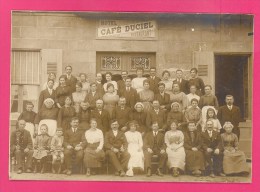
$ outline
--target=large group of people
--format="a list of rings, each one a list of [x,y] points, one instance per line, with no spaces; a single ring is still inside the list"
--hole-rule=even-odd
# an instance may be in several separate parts
[[[175,81],[170,79],[170,72],[166,70],[162,72],[162,79],[156,76],[156,68],[151,68],[149,77],[144,77],[144,71],[141,67],[136,69],[136,77],[132,79],[126,71],[121,71],[122,79],[118,81],[113,81],[111,71],[105,74],[106,82],[102,83],[102,73],[97,73],[95,82],[89,82],[86,74],[81,73],[78,78],[72,75],[72,66],[65,66],[66,74],[59,77],[59,84],[56,80],[55,74],[51,73],[40,94],[38,102],[38,114],[33,111],[34,105],[30,102],[26,103],[26,109],[20,115],[17,121],[17,128],[11,135],[10,145],[11,155],[16,161],[17,173],[28,172],[46,172],[46,164],[51,156],[52,173],[63,173],[69,175],[73,174],[73,165],[80,170],[83,166],[87,176],[95,174],[96,170],[104,165],[105,161],[114,168],[116,176],[134,176],[135,172],[143,171],[148,177],[152,176],[153,168],[153,161],[157,162],[156,175],[163,176],[167,169],[175,178],[181,174],[190,174],[195,176],[208,175],[212,177],[239,174],[248,174],[249,170],[244,153],[239,150],[238,143],[240,135],[239,126],[240,118],[240,108],[234,105],[234,98],[231,94],[226,96],[226,105],[219,106],[217,97],[212,94],[212,86],[204,84],[203,80],[198,77],[198,72],[195,67],[190,70],[191,79],[187,80],[183,78],[183,70],[177,69]],[[40,171],[36,168],[40,165]]]

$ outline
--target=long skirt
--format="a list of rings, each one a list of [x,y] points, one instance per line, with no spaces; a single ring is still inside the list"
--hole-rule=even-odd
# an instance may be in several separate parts
[[[38,130],[38,134],[40,134],[40,127],[42,124],[46,124],[48,127],[48,133],[50,137],[51,135],[51,137],[55,135],[57,127],[57,122],[56,120],[48,119],[43,119],[45,120],[41,120],[39,124]]]
[[[34,132],[34,128],[35,128],[34,124],[30,123],[31,122],[26,122],[25,128],[24,129],[30,132],[30,134],[32,138],[33,141],[34,139],[33,140],[34,136],[33,138]]]
[[[202,152],[200,151],[185,150],[186,156],[186,167],[188,171],[201,170],[205,170],[205,162],[204,157]]]
[[[105,157],[105,154],[103,150],[101,150],[98,152],[95,151],[97,148],[99,144],[100,143],[96,143],[92,144],[88,144],[84,152],[84,164],[85,168],[94,168],[101,167]]]
[[[138,151],[139,147],[139,145],[134,143],[130,143],[128,146],[128,151],[130,155],[130,158],[128,164],[128,168],[142,168],[140,169],[144,170],[144,157],[143,150]]]
[[[215,114],[217,114],[217,110],[213,107],[215,106],[206,106],[202,107],[201,114],[202,112],[202,125],[205,125],[207,120],[207,111],[209,108],[213,108],[215,112]],[[204,126],[202,130],[204,132],[205,131],[204,128]]]
[[[183,147],[179,148],[177,151],[171,150],[171,149],[167,147],[166,152],[168,156],[168,160],[167,164],[169,168],[171,168],[175,167],[180,169],[183,170],[185,169],[185,155],[186,157],[185,151]]]
[[[232,174],[245,173],[249,173],[249,167],[247,166],[246,159],[244,152],[241,151],[237,151],[233,153],[228,153],[224,152],[223,165],[223,170],[225,174]]]

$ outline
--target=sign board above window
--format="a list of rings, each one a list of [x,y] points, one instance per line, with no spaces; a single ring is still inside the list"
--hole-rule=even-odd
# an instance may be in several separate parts
[[[99,20],[97,24],[97,39],[115,39],[144,40],[156,40],[158,35],[158,30],[156,21],[150,20],[152,21],[140,21],[120,20]]]

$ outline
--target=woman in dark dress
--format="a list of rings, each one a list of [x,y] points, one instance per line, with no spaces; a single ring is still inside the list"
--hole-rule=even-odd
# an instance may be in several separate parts
[[[38,131],[38,126],[39,128],[42,124],[46,124],[48,127],[48,132],[49,136],[54,136],[56,132],[57,126],[57,120],[59,109],[55,107],[54,106],[54,100],[50,98],[46,98],[44,102],[44,105],[38,113],[36,117],[34,122],[35,124],[35,133],[41,133],[39,132]]]
[[[56,90],[56,103],[58,107],[58,108],[62,108],[65,104],[65,99],[67,96],[71,96],[70,87],[66,85],[66,77],[62,75],[61,77],[60,75],[59,81],[59,85]]]
[[[189,81],[189,88],[191,85],[195,85],[197,89],[196,92],[196,93],[198,96],[202,96],[204,93],[204,89],[205,85],[203,80],[201,78],[197,77],[198,72],[197,68],[192,68],[190,71],[191,79]]]
[[[167,122],[168,128],[170,128],[171,122],[174,121],[176,122],[179,129],[183,130],[186,124],[186,122],[185,117],[183,113],[179,111],[180,105],[178,102],[173,102],[171,105],[171,111],[168,113],[167,118]]]
[[[71,118],[76,116],[76,112],[74,107],[72,105],[72,100],[70,96],[67,96],[65,99],[65,104],[59,111],[57,122],[58,123],[58,127],[63,129],[64,132],[69,129],[71,125],[70,124]]]
[[[186,170],[195,176],[200,176],[205,169],[205,162],[201,146],[201,137],[200,133],[196,130],[196,127],[195,122],[189,122],[188,125],[188,131],[184,132],[184,145],[186,156]]]
[[[91,112],[89,106],[90,108],[90,104],[87,102],[82,102],[80,105],[80,109],[78,114],[77,115],[79,119],[79,128],[85,130],[89,129],[89,128],[90,124],[89,126],[90,116],[91,115],[90,112]]]

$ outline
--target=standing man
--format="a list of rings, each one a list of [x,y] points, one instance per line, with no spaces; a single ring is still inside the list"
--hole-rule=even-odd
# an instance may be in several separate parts
[[[66,79],[66,85],[69,86],[70,90],[70,94],[71,94],[76,91],[76,88],[77,78],[72,75],[72,67],[68,65],[68,66],[65,67],[66,75],[65,73]]]
[[[102,97],[101,93],[97,91],[97,83],[94,82],[90,84],[90,92],[86,95],[84,103],[85,102],[86,102],[90,104],[90,109],[93,110],[95,109],[96,105],[96,101],[102,98]]]
[[[240,138],[240,134],[239,123],[241,121],[241,117],[240,108],[237,106],[233,105],[234,103],[234,97],[231,95],[227,95],[225,100],[226,104],[226,105],[219,107],[218,113],[217,116],[222,126],[226,123],[224,122],[231,122],[234,127],[232,131],[234,133],[237,135],[238,139]]]
[[[132,108],[130,109],[134,110],[134,107],[136,103],[140,100],[139,97],[138,93],[137,93],[136,89],[135,89],[131,87],[132,83],[132,81],[130,77],[126,77],[125,84],[126,88],[120,91],[119,92],[119,96],[122,97],[126,98],[126,106]]]
[[[75,166],[76,164],[79,172],[80,167],[78,166],[82,164],[83,156],[83,149],[81,145],[82,137],[84,134],[84,130],[80,129],[79,130],[78,124],[79,126],[79,120],[77,117],[73,117],[70,122],[71,128],[64,132],[64,156],[66,168],[67,169],[63,172],[67,174],[67,175],[71,175],[72,173],[72,158],[74,154],[75,156]]]
[[[151,67],[150,70],[150,78],[149,76],[148,81],[150,86],[150,90],[151,90],[155,93],[153,94],[157,94],[159,92],[158,88],[158,84],[161,80],[160,78],[156,76],[156,69],[155,67]]]
[[[222,176],[226,176],[222,172],[223,167],[222,166],[223,157],[223,153],[221,153],[221,140],[219,132],[213,130],[213,122],[210,120],[209,119],[206,123],[206,128],[205,132],[202,132],[201,136],[202,144],[202,148],[204,152],[204,156],[208,166],[210,177],[215,177],[215,174]]]
[[[108,155],[110,161],[116,170],[115,175],[118,176],[120,175],[121,177],[125,176],[125,171],[127,168],[128,162],[130,158],[130,154],[127,151],[127,147],[128,145],[124,132],[118,130],[119,126],[118,122],[114,119],[111,123],[111,130],[106,133],[104,146],[106,150],[106,154]]]
[[[168,93],[165,93],[165,84],[161,82],[161,83],[158,84],[159,92],[160,93],[155,94],[155,96],[154,100],[158,100],[160,105],[160,108],[165,111],[168,110],[170,110],[171,109],[170,96]]]
[[[151,167],[151,163],[152,157],[153,155],[157,155],[159,158],[159,164],[157,170],[157,175],[162,176],[163,176],[162,172],[160,171],[164,168],[167,157],[166,150],[165,152],[166,146],[164,141],[164,137],[163,133],[159,132],[159,126],[157,122],[154,122],[151,127],[152,127],[152,131],[151,131],[148,133],[146,135],[144,139],[144,145],[143,150],[144,148],[145,169],[147,172],[147,177],[148,177],[152,176]]]
[[[14,130],[11,134],[10,143],[10,153],[11,157],[15,157],[15,158],[17,162],[17,166],[18,170],[17,173],[20,174],[23,172],[23,164],[25,162],[25,166],[27,168],[26,172],[29,173],[31,173],[32,163],[33,148],[31,134],[30,136],[30,132],[24,129],[26,124],[25,120],[21,119],[17,122],[18,126],[15,131]],[[25,155],[27,157],[26,162],[25,161]]]
[[[176,72],[176,76],[177,78],[172,82],[174,83],[178,83],[180,87],[180,91],[185,93],[186,94],[190,93],[189,92],[189,82],[187,80],[183,79],[183,71],[181,69],[177,69]]]
[[[103,108],[103,100],[100,99],[96,101],[96,107],[91,113],[91,118],[95,118],[97,121],[97,127],[103,131],[103,135],[104,134],[109,130],[110,119],[110,115],[108,111],[104,109]]]
[[[124,90],[125,90],[125,86],[126,88],[125,83],[128,73],[127,71],[122,71],[121,74],[122,80],[120,80],[117,82],[118,88],[118,92],[120,92]]]

